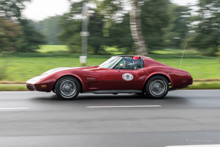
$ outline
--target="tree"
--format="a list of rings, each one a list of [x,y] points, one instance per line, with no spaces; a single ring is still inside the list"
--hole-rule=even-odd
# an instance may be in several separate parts
[[[19,44],[19,40],[18,39],[22,32],[21,32],[19,24],[13,22],[7,19],[1,18],[0,16],[0,52],[7,51],[15,51],[18,44]]]
[[[141,6],[140,0],[132,0],[127,2],[130,2],[130,7],[131,5],[132,9],[129,14],[130,18],[130,27],[132,36],[134,41],[137,48],[137,53],[141,55],[147,55],[147,47],[145,43],[144,37],[142,33],[141,24],[141,13],[140,4]],[[124,10],[124,6],[126,6],[126,2],[122,1],[118,0],[106,0],[98,1],[94,0],[94,3],[96,3],[98,7],[99,12],[106,17],[107,25],[105,26],[109,27],[108,23],[115,17],[117,13],[122,14]]]
[[[182,43],[185,39],[187,36],[189,29],[191,15],[189,7],[172,4],[169,7],[170,23],[167,29],[166,28],[166,33],[165,37],[167,45],[167,46],[171,47],[176,48],[176,49],[181,48]]]
[[[81,14],[82,10],[83,2],[74,2],[71,6],[71,8],[70,12],[63,15],[60,20],[60,26],[62,30],[62,31],[58,36],[59,40],[63,43],[67,45],[71,52],[72,53],[81,53],[81,43],[82,19]],[[106,41],[106,37],[103,36],[102,27],[103,29],[103,21],[102,23],[103,16],[102,16],[96,12],[94,12],[94,15],[90,16],[90,22],[88,26],[90,34],[89,38],[88,39],[88,44],[89,48],[88,52],[94,54],[106,54],[104,47]]]
[[[158,41],[163,43],[163,39],[159,39],[163,34],[162,30],[168,23],[168,17],[167,10],[169,2],[169,0],[132,0],[128,1],[114,0],[106,0],[98,1],[94,0],[95,1],[98,7],[99,12],[105,16],[107,24],[111,24],[113,19],[118,15],[116,14],[122,14],[120,15],[122,18],[125,13],[125,8],[129,6],[133,7],[130,11],[126,11],[129,13],[130,19],[130,24],[131,34],[137,49],[137,53],[143,55],[147,55],[148,49],[149,51],[149,46],[158,45]],[[151,43],[153,39],[154,43]],[[111,25],[106,25],[109,26]]]
[[[109,29],[109,37],[105,40],[107,40],[106,43],[107,46],[113,46],[117,47],[120,51],[121,52],[123,52],[123,54],[135,54],[136,52],[135,45],[131,34],[130,25],[130,19],[128,14],[124,14],[126,15],[124,16],[122,22],[118,23],[114,23]]]
[[[21,19],[20,22],[22,34],[20,41],[20,45],[18,46],[16,51],[19,52],[33,52],[37,49],[39,49],[39,45],[41,45],[46,44],[45,37],[44,35],[43,35],[35,29],[33,25],[30,24],[30,21],[29,21],[25,19]]]
[[[137,53],[135,48],[136,44],[132,37],[130,21],[131,21],[131,17],[128,13],[120,12],[121,17],[116,17],[118,11],[123,10],[123,4],[121,4],[119,0],[118,3],[111,3],[111,1],[105,1],[100,4],[98,8],[94,10],[94,14],[90,15],[89,29],[90,35],[88,39],[88,44],[90,48],[91,53],[91,47],[96,54],[105,54],[104,46],[114,46],[118,48],[126,54],[133,54]],[[160,0],[155,1],[149,0],[139,6],[142,10],[142,14],[140,16],[142,20],[141,24],[142,28],[141,34],[145,37],[144,42],[146,41],[151,49],[160,48],[164,46],[164,42],[163,38],[164,34],[164,28],[168,25],[169,19],[167,11],[168,1]],[[69,46],[75,46],[75,49],[81,47],[81,37],[79,36],[81,31],[81,20],[80,16],[83,2],[73,3],[73,4],[70,12],[64,15],[60,22],[63,30],[59,37],[61,41]],[[136,33],[140,33],[136,27]],[[79,19],[73,19],[77,17]]]
[[[145,55],[146,57],[147,53],[147,45],[145,44],[145,40],[142,32],[141,23],[141,11],[140,7],[139,0],[131,0],[132,5],[132,9],[129,14],[130,16],[130,23],[131,33],[134,40],[135,44],[137,48],[137,53],[141,55]]]
[[[170,22],[170,17],[168,11],[169,1],[163,0],[147,0],[149,1],[145,1],[143,5],[141,6],[142,12],[141,16],[142,20],[142,31],[144,35],[145,41],[147,43],[148,47],[148,51],[151,51],[157,49],[163,49],[165,45],[164,36],[166,32],[164,31],[168,26]]]
[[[193,33],[192,34],[190,40],[190,46],[195,48],[201,51],[206,52],[207,55],[215,56],[215,54],[218,50],[220,41],[220,18],[219,20],[220,14],[220,10],[219,12],[220,6],[220,1],[218,0],[213,1],[211,0],[199,0],[198,7],[199,7],[198,14],[197,18],[195,20],[197,21],[197,25],[193,25],[195,26],[191,30],[195,32]]]
[[[81,29],[81,20],[79,19],[74,19],[73,16],[77,16],[77,14],[81,14],[82,4],[82,2],[75,2],[73,3],[72,3],[70,12],[69,13],[65,13],[60,19],[59,23],[59,27],[60,27],[62,31],[61,32],[58,36],[58,38],[62,43],[67,45],[70,50],[71,53],[80,53],[81,49],[81,39],[80,35]]]
[[[20,21],[21,17],[21,11],[24,9],[25,5],[24,7],[24,2],[28,2],[31,0],[1,0],[0,3],[0,17],[4,17],[6,18],[15,20]]]
[[[7,33],[1,33],[5,36],[1,37],[3,38],[2,45],[4,48],[9,45],[8,44],[7,42],[12,42],[11,45],[12,46],[14,51],[20,51],[24,52],[29,51],[33,51],[37,49],[39,44],[43,44],[45,43],[44,38],[44,36],[35,30],[33,26],[30,25],[30,21],[29,23],[28,20],[22,19],[22,15],[21,13],[25,6],[24,7],[24,2],[27,2],[31,0],[1,0],[0,3],[0,16],[9,20],[13,21],[17,23],[16,25],[11,22],[7,21],[2,25],[6,24],[5,29],[3,28]],[[18,37],[14,41],[13,39],[15,38],[14,36]],[[11,41],[12,38],[13,41]],[[5,41],[6,40],[7,40],[9,41]]]
[[[61,16],[53,16],[55,17],[50,17],[39,22],[32,22],[32,23],[38,31],[42,33],[42,34],[46,36],[47,44],[59,45],[61,44],[57,37],[58,35],[61,31],[60,27],[59,26],[59,21]]]
[[[103,31],[102,33],[103,29],[103,22],[102,20],[103,16],[102,16],[96,12],[91,16],[90,15],[90,19],[88,27],[89,29],[90,36],[88,38],[88,44],[91,49],[89,50],[93,52],[93,54],[106,54],[105,49],[104,51],[104,46],[108,45],[107,44],[107,42],[109,38],[108,36],[104,36]]]

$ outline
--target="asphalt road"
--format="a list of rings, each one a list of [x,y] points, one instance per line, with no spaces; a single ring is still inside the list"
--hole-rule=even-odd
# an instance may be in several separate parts
[[[208,145],[208,147],[220,144],[220,90],[181,90],[169,92],[165,99],[149,99],[139,95],[131,94],[107,95],[81,94],[77,100],[71,101],[64,101],[60,100],[52,93],[30,92],[0,92],[0,147],[79,147],[161,147],[187,145]]]

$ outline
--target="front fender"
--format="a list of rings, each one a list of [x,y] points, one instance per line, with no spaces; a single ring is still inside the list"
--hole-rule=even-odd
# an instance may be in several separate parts
[[[86,91],[86,87],[84,83],[81,78],[77,75],[73,73],[60,73],[62,74],[58,74],[56,77],[56,81],[55,81],[53,86],[54,86],[57,80],[58,80],[63,77],[66,76],[72,76],[78,79],[82,86],[82,92]]]

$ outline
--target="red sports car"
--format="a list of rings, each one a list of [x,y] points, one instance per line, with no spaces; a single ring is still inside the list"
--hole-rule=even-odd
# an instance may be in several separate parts
[[[77,97],[79,93],[84,93],[86,92],[100,94],[106,94],[129,93],[138,93],[145,94],[151,98],[164,98],[169,90],[178,89],[186,87],[192,84],[193,82],[192,76],[188,72],[174,68],[156,61],[148,57],[142,56],[129,56],[125,55],[121,56],[114,56],[98,66],[81,67],[67,68],[69,67],[57,68],[53,69],[46,72],[38,76],[31,79],[26,82],[27,88],[32,91],[40,91],[49,92],[54,91],[60,99],[73,99]]]

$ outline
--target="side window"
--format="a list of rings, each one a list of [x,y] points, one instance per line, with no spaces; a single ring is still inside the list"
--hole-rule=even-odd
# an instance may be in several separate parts
[[[135,69],[132,62],[130,61],[132,60],[128,60],[123,58],[115,67],[114,69],[119,69],[120,68],[122,70],[135,70]]]
[[[124,59],[123,59],[113,68],[116,69],[120,69],[118,68],[123,69],[124,63]]]
[[[138,69],[143,68],[143,60],[141,59],[133,59],[130,57],[125,57],[113,68],[115,69],[119,69],[119,68],[123,70],[123,69],[126,70],[134,70]]]
[[[141,59],[136,59],[138,60],[133,60],[133,64],[135,68],[135,69],[139,69],[144,67],[143,62],[143,60]]]

